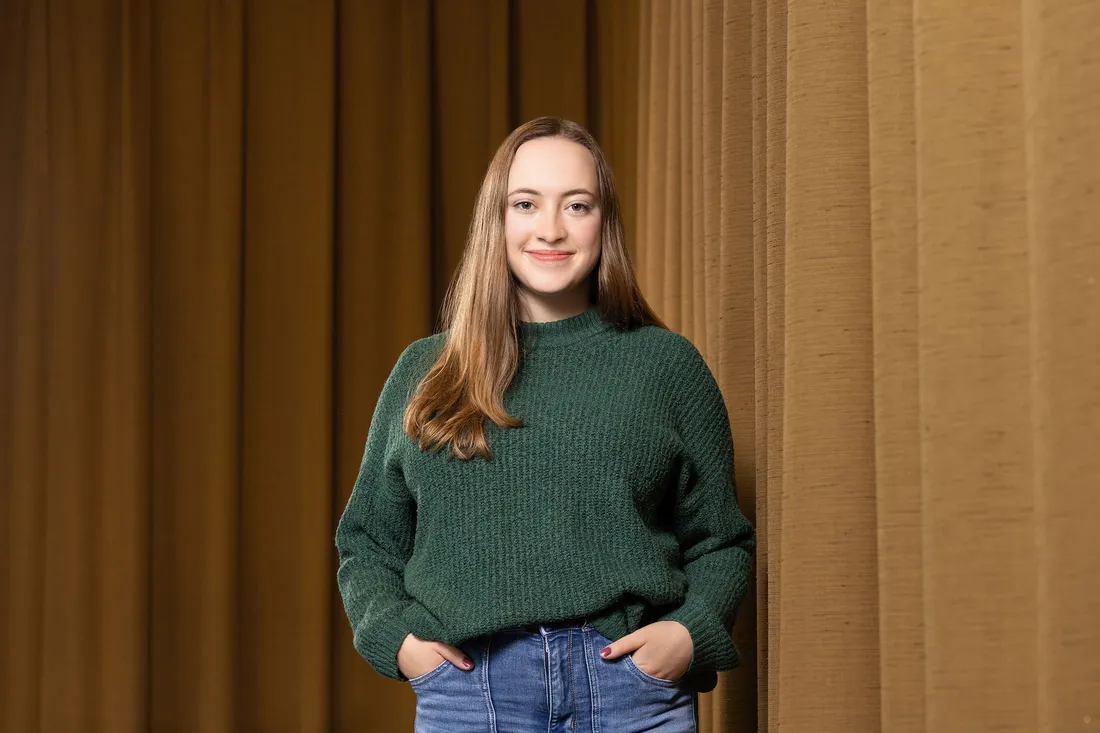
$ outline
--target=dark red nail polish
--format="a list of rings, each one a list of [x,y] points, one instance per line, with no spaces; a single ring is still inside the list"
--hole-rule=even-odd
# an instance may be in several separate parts
[[[463,659],[463,666],[466,668],[471,668],[472,666],[472,662],[470,659],[466,658],[467,659]]]
[[[610,646],[606,647],[604,647],[600,652],[601,656],[606,658],[611,652]]]

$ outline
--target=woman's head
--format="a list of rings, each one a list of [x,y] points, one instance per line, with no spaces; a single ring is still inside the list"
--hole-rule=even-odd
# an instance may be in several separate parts
[[[476,199],[464,254],[444,303],[445,327],[455,327],[451,318],[466,310],[470,290],[488,293],[486,307],[506,306],[513,320],[534,320],[525,304],[540,300],[560,311],[581,301],[611,306],[604,312],[629,310],[629,294],[638,287],[627,255],[621,211],[612,172],[597,142],[586,129],[574,122],[554,117],[539,117],[520,126],[503,141],[489,165]],[[575,252],[563,262],[540,262],[528,251],[539,249]],[[575,202],[591,204],[592,211],[583,213]],[[585,189],[589,193],[565,195],[575,189]],[[537,196],[516,189],[536,190]]]
[[[665,327],[642,297],[626,248],[621,212],[611,170],[592,134],[576,123],[553,117],[541,117],[517,127],[499,147],[488,168],[477,197],[463,256],[443,302],[443,326],[448,335],[441,353],[420,384],[405,414],[405,431],[425,449],[451,444],[455,458],[490,457],[484,431],[485,417],[502,427],[519,427],[524,423],[503,410],[503,396],[520,364],[517,320],[543,320],[538,314],[577,311],[598,304],[602,319],[624,330],[647,324]],[[535,253],[541,250],[565,254],[564,260],[540,261]]]

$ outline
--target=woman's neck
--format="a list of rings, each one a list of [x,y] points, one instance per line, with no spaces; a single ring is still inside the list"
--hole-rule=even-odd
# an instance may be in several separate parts
[[[588,298],[587,286],[583,291],[558,294],[550,297],[521,294],[519,298],[518,320],[524,322],[546,322],[562,320],[576,316],[583,313],[594,305]]]

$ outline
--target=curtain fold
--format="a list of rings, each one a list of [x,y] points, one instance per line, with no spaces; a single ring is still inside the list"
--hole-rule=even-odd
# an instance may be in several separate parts
[[[1032,493],[1035,506],[1035,564],[1038,580],[1036,685],[1038,729],[1044,733],[1098,723],[1096,690],[1100,687],[1100,640],[1095,619],[1100,618],[1100,594],[1090,579],[1100,575],[1100,553],[1095,551],[1100,504],[1100,457],[1092,440],[1100,423],[1100,229],[1093,195],[1100,189],[1100,172],[1092,162],[1100,158],[1100,136],[1094,123],[1100,106],[1095,90],[1100,87],[1100,48],[1095,33],[1100,24],[1100,7],[1088,2],[1057,3],[1046,0],[1023,0],[1023,87],[1026,142],[1029,322],[1031,338],[1029,395],[1032,405]]]

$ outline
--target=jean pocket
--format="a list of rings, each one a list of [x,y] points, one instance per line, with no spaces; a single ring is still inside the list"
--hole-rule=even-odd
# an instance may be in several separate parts
[[[445,657],[441,663],[432,669],[418,676],[409,679],[408,681],[411,686],[418,686],[441,673],[448,665],[454,666]]]

